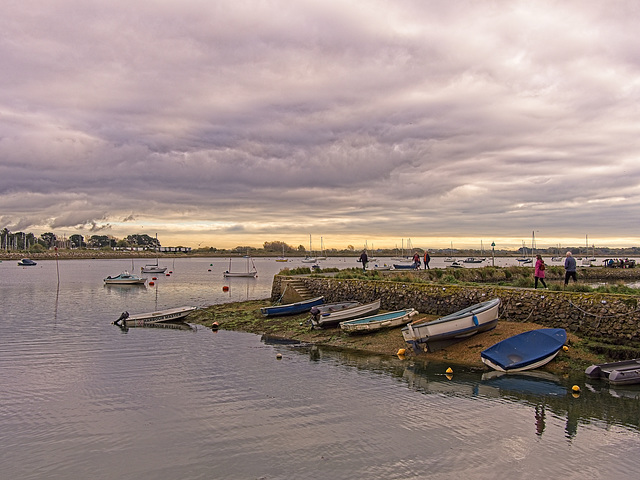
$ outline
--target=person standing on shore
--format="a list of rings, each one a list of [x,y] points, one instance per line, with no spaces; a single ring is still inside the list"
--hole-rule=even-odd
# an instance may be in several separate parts
[[[366,267],[368,262],[368,257],[366,251],[367,250],[363,250],[360,257],[360,260],[362,264],[363,272],[366,271]]]
[[[420,267],[420,263],[421,261],[420,259],[420,255],[417,253],[419,252],[415,252],[413,257],[414,267],[417,271]]]
[[[569,250],[566,254],[566,258],[564,264],[565,272],[565,276],[564,285],[567,286],[570,278],[573,278],[574,282],[577,282],[577,278],[576,267],[577,269],[576,261]]]
[[[537,259],[535,265],[534,275],[535,281],[534,288],[538,289],[537,288],[539,280],[545,289],[548,288],[545,282],[545,264],[540,254],[536,256]]]
[[[430,260],[430,256],[428,252],[429,251],[425,251],[424,256],[424,261],[425,269],[430,269],[429,264]]]

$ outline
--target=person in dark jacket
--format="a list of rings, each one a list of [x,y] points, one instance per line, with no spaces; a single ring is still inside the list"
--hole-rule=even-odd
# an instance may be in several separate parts
[[[430,260],[430,256],[428,252],[429,251],[425,251],[424,256],[424,261],[425,269],[430,269],[429,264]]]
[[[565,271],[565,275],[564,286],[568,285],[569,279],[572,278],[574,282],[577,282],[577,272],[576,274],[577,266],[576,261],[569,250],[566,254],[564,265]]]
[[[363,271],[366,271],[366,267],[368,262],[368,256],[366,252],[366,250],[365,250],[361,253],[360,260],[360,261],[362,264]]]

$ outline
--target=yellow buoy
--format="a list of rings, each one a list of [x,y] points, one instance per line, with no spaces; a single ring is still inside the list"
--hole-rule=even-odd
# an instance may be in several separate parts
[[[282,354],[280,353],[279,352],[276,356],[277,359],[281,359],[282,358]]]
[[[452,374],[453,372],[453,371],[450,366],[448,369],[447,367],[446,373],[448,374]]]
[[[451,374],[446,374],[445,376],[448,380],[452,380],[453,379],[453,375]]]
[[[563,348],[563,352],[564,350],[565,352],[569,350],[569,347],[565,345],[561,348]]]
[[[406,351],[406,349],[402,348],[398,350],[397,355],[405,355]]]
[[[575,385],[572,387],[572,391],[575,392],[580,392],[580,387],[577,385]]]

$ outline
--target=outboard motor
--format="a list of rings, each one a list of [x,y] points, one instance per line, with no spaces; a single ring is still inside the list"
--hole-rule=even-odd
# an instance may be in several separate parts
[[[116,325],[121,326],[121,322],[124,322],[129,317],[129,313],[126,311],[121,314],[121,316],[113,323]]]

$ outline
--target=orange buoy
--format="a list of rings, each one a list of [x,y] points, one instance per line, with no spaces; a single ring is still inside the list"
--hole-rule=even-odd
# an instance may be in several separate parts
[[[226,286],[223,286],[222,290],[226,292],[229,291],[229,287],[225,285]]]
[[[212,331],[213,330],[217,330],[219,327],[219,326],[218,322],[213,322],[211,326]]]
[[[153,286],[154,284],[153,280],[152,282],[151,280],[149,283],[150,286]]]

